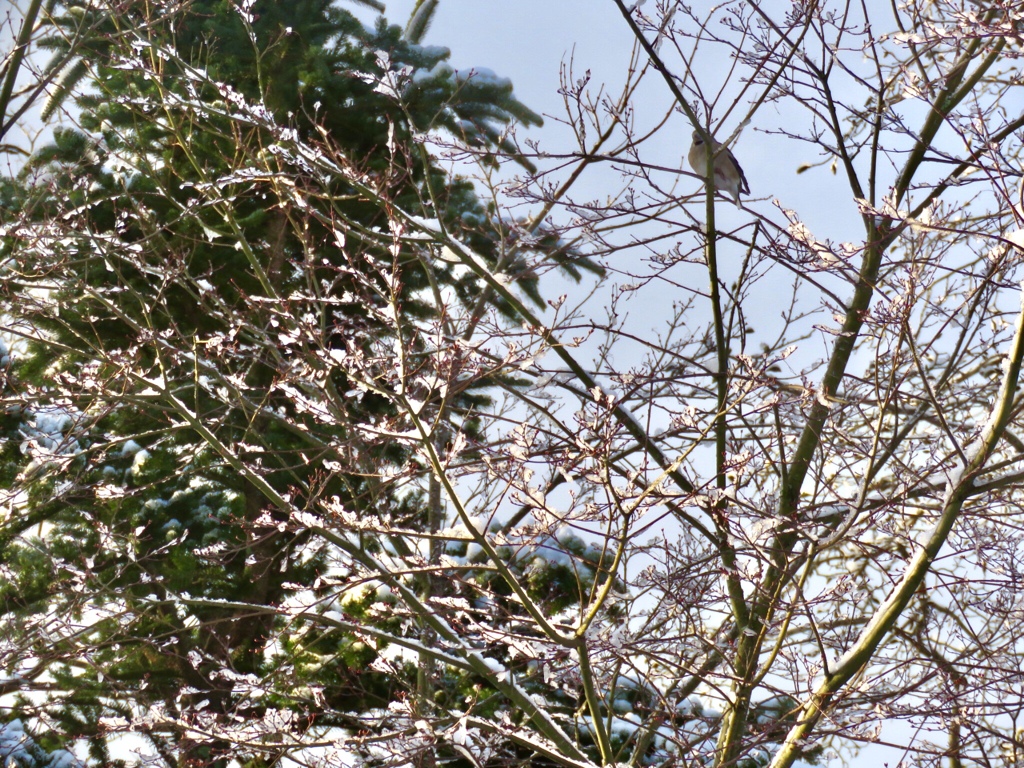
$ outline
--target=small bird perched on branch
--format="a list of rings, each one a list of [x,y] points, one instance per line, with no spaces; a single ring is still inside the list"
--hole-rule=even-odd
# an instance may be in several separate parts
[[[732,197],[738,208],[740,194],[750,194],[749,186],[742,169],[733,154],[728,148],[720,149],[723,145],[711,137],[712,151],[714,158],[714,185],[717,190]],[[706,175],[707,147],[699,132],[694,131],[692,136],[693,142],[688,154],[688,161],[693,170],[702,177]]]

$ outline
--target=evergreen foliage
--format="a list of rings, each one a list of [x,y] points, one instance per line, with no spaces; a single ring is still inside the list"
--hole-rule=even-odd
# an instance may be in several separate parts
[[[501,544],[486,558],[466,526],[438,514],[439,479],[424,444],[453,469],[471,457],[511,488],[532,487],[516,448],[485,443],[482,419],[495,389],[520,390],[514,341],[505,360],[473,344],[476,322],[486,313],[492,328],[514,328],[524,317],[514,297],[495,291],[480,273],[497,274],[541,307],[539,269],[554,266],[572,280],[598,267],[537,222],[505,220],[425,147],[439,136],[475,151],[484,166],[532,168],[508,128],[540,124],[540,117],[515,99],[511,82],[486,70],[455,72],[446,49],[420,45],[438,3],[420,2],[404,31],[381,20],[372,28],[329,0],[240,3],[206,0],[164,5],[132,0],[110,7],[74,0],[46,41],[58,76],[46,115],[75,95],[79,127],[59,127],[18,178],[0,189],[7,267],[6,298],[24,338],[6,360],[0,472],[21,513],[2,522],[0,553],[12,578],[0,583],[0,599],[19,647],[12,667],[34,658],[46,689],[10,685],[11,715],[0,749],[21,732],[20,719],[48,724],[44,749],[27,737],[9,756],[20,768],[69,768],[74,760],[50,747],[75,741],[93,765],[117,765],[125,735],[145,737],[148,752],[170,766],[270,765],[339,739],[368,766],[407,762],[455,768],[561,764],[542,753],[548,720],[569,737],[558,749],[596,763],[702,762],[712,754],[724,719],[685,690],[659,689],[608,652],[592,661],[607,689],[598,707],[577,646],[539,631],[526,602],[569,638],[594,594],[607,587],[595,628],[611,650],[629,627],[617,601],[628,599],[615,557],[576,533],[526,517],[480,526]],[[740,732],[751,748],[739,768],[764,766],[796,716],[796,700],[780,697],[759,704]],[[435,229],[468,246],[484,266],[479,272],[422,235]],[[440,636],[431,616],[458,630],[457,642]],[[458,307],[471,322],[453,330],[448,307]],[[399,733],[410,752],[381,745]],[[44,631],[52,615],[64,617],[60,632]],[[572,450],[590,451],[600,441],[581,438]],[[389,561],[388,580],[366,564]],[[306,526],[288,512],[316,511]],[[456,644],[463,655],[436,659]],[[408,438],[425,421],[432,433]],[[638,727],[654,711],[654,728]]]
[[[267,129],[276,122],[302,141],[322,140],[400,206],[441,223],[497,265],[519,224],[497,220],[467,181],[448,174],[415,147],[424,133],[445,131],[471,144],[520,157],[504,130],[514,120],[529,126],[541,119],[514,98],[510,82],[486,73],[456,73],[444,48],[419,46],[382,20],[372,29],[326,0],[254,3],[251,13],[221,0],[199,0],[152,15],[149,3],[118,3],[114,14],[92,2],[71,2],[46,44],[66,61],[68,40],[89,33],[60,81],[48,114],[83,80],[79,129],[57,128],[52,144],[36,152],[19,185],[7,185],[5,209],[37,222],[7,240],[18,248],[24,320],[40,333],[11,365],[7,402],[31,388],[34,410],[8,411],[4,472],[27,482],[26,522],[47,521],[44,535],[11,521],[3,559],[20,578],[3,586],[0,596],[8,612],[72,615],[90,636],[88,659],[66,637],[48,672],[60,683],[43,708],[63,732],[88,739],[93,759],[108,762],[111,716],[148,736],[156,751],[183,765],[225,763],[236,747],[218,738],[200,738],[183,726],[191,718],[258,719],[275,706],[350,726],[359,713],[388,705],[414,678],[367,669],[376,656],[351,630],[303,629],[291,636],[276,611],[311,584],[314,600],[327,599],[334,557],[330,546],[288,526],[259,490],[195,431],[201,424],[262,469],[262,479],[278,493],[306,504],[328,497],[368,518],[389,519],[415,530],[425,526],[422,472],[407,449],[389,440],[361,438],[362,425],[385,427],[394,416],[385,398],[348,380],[344,373],[317,372],[305,385],[334,392],[334,418],[326,421],[291,382],[302,379],[289,360],[290,335],[299,323],[327,357],[344,352],[378,360],[394,332],[380,318],[394,300],[411,323],[438,323],[420,292],[444,290],[468,305],[486,298],[478,280],[440,258],[425,271],[417,247],[386,247],[387,215],[339,175],[327,185],[320,210],[309,216],[289,200],[288,185],[306,183],[298,171],[268,156],[280,139]],[[478,377],[443,406],[450,428],[472,436],[474,417],[496,379]],[[574,277],[590,266],[541,231],[515,258],[550,257]],[[525,262],[503,266],[539,302],[536,277]],[[274,696],[250,698],[239,692],[238,679],[268,680]],[[361,271],[382,262],[400,278],[394,292]],[[185,424],[162,402],[166,394],[187,401],[196,423]],[[340,216],[363,240],[337,241],[331,218]],[[370,595],[345,610],[381,613],[380,601]],[[294,689],[298,682],[318,691],[316,707]],[[388,95],[387,81],[404,88],[402,107]],[[267,116],[264,126],[238,118],[246,111]],[[40,705],[25,698],[17,710],[29,717]],[[241,399],[228,403],[219,394],[230,385]],[[158,341],[192,339],[191,350]],[[383,542],[371,535],[364,546],[380,552]],[[374,479],[391,464],[391,484]],[[60,235],[46,227],[60,219]]]
[[[16,719],[0,725],[0,761],[9,768],[80,768],[81,762],[65,750],[48,751],[42,746],[25,730],[24,723]]]

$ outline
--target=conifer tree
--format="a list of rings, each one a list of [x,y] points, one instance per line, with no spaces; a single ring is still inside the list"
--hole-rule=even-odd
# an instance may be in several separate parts
[[[1017,310],[1022,238],[1014,187],[1024,117],[1008,114],[1017,28],[1005,7],[967,14],[963,1],[909,3],[883,24],[869,4],[837,16],[827,3],[789,11],[614,2],[637,41],[618,99],[565,69],[566,124],[578,146],[526,157],[511,125],[538,121],[490,71],[454,72],[444,50],[421,45],[438,2],[421,0],[403,31],[319,1],[82,0],[57,19],[46,78],[58,77],[45,114],[75,105],[20,178],[0,185],[2,255],[0,506],[0,757],[26,768],[70,766],[69,746],[92,763],[490,768],[702,765],[788,768],[874,741],[893,720],[912,726],[904,755],[982,764],[1017,759],[1021,669],[1020,412],[1024,325]],[[838,245],[772,197],[716,208],[715,179],[676,168],[679,135],[728,132],[745,164],[752,131],[831,155],[849,187],[835,198],[865,225],[863,238]],[[543,271],[591,268],[575,249],[583,242],[628,280],[540,302]],[[575,184],[597,167],[626,179],[618,194],[582,199]],[[771,129],[753,119],[785,103],[810,109],[812,121]],[[754,331],[777,300],[780,269],[797,281],[775,329]],[[653,126],[643,122],[653,75],[671,97]],[[699,60],[718,46],[722,89],[707,88]],[[541,159],[546,167],[502,189],[494,180]],[[478,163],[479,190],[456,173],[467,158]],[[525,198],[536,207],[526,219],[508,213]],[[538,223],[562,207],[558,231]]]
[[[315,343],[318,355],[372,355],[393,330],[382,318],[393,300],[409,323],[437,323],[423,292],[449,291],[456,302],[491,302],[477,278],[440,259],[428,265],[389,228],[388,212],[338,174],[313,213],[297,206],[288,189],[305,182],[292,165],[273,159],[282,142],[271,125],[304,141],[317,141],[389,200],[449,229],[515,278],[528,295],[541,298],[526,259],[541,253],[577,277],[576,264],[557,240],[533,228],[531,244],[508,248],[513,228],[485,207],[469,182],[448,173],[418,147],[425,133],[444,131],[465,143],[528,163],[504,131],[513,120],[528,126],[541,120],[516,99],[505,79],[454,72],[445,49],[421,46],[383,20],[370,30],[352,13],[325,0],[241,4],[201,0],[154,10],[148,3],[69,3],[49,44],[65,62],[70,35],[89,29],[85,51],[67,68],[50,110],[75,92],[80,128],[58,128],[17,185],[5,188],[5,210],[23,212],[19,226],[8,226],[11,327],[26,337],[8,380],[4,464],[8,483],[26,491],[23,522],[46,525],[36,536],[25,523],[10,528],[4,558],[18,578],[1,587],[8,620],[31,626],[54,611],[74,619],[62,634],[25,633],[33,653],[50,658],[51,692],[44,702],[26,692],[15,709],[27,718],[43,710],[57,733],[88,738],[92,760],[112,762],[111,741],[123,728],[142,733],[169,765],[224,764],[239,747],[211,733],[207,724],[261,719],[274,707],[351,726],[361,711],[387,706],[399,693],[416,690],[416,669],[367,671],[376,654],[354,634],[322,627],[284,632],[275,609],[304,589],[326,597],[333,559],[330,544],[290,528],[259,487],[210,447],[207,432],[261,468],[260,482],[301,507],[329,497],[358,514],[429,532],[429,501],[415,456],[391,440],[364,437],[367,428],[383,433],[394,416],[387,399],[338,373],[298,371],[291,345]],[[485,388],[498,381],[481,377],[432,408],[450,433],[474,434],[473,410],[487,403]],[[391,287],[363,274],[369,262],[389,259],[401,281]],[[328,393],[333,419],[321,419],[305,387]],[[363,545],[372,550],[405,545],[368,535]],[[382,611],[371,593],[350,611]],[[246,696],[245,687],[255,681],[277,695]],[[333,218],[347,222],[347,242],[335,235]],[[388,83],[404,89],[401,107],[389,97]],[[191,422],[167,404],[186,403]],[[391,466],[392,482],[380,483],[381,466]],[[426,27],[421,8],[411,36]]]

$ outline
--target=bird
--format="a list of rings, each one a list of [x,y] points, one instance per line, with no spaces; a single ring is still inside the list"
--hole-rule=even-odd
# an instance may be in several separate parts
[[[712,137],[711,142],[714,159],[714,185],[717,190],[732,197],[738,208],[740,194],[750,194],[749,186],[743,171],[732,152],[727,148],[721,149],[722,145]],[[693,141],[688,154],[688,162],[696,173],[704,177],[707,171],[707,148],[700,132],[694,131],[692,135]]]

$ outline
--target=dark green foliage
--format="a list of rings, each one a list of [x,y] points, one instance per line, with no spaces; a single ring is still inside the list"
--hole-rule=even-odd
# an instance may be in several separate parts
[[[9,768],[77,768],[82,764],[69,753],[62,750],[49,751],[46,745],[38,742],[31,734],[27,733],[22,722],[16,719],[0,724],[0,761]]]
[[[222,0],[195,0],[159,18],[148,3],[120,3],[112,15],[89,3],[70,3],[46,45],[66,59],[69,32],[86,40],[66,68],[50,111],[87,74],[87,90],[77,97],[81,129],[55,129],[53,141],[36,153],[18,185],[4,187],[2,217],[63,226],[63,236],[38,246],[12,236],[5,247],[18,255],[19,284],[48,286],[44,299],[6,289],[40,336],[15,358],[8,394],[31,386],[35,405],[48,402],[68,419],[46,444],[24,453],[25,414],[8,410],[3,472],[26,480],[26,520],[45,521],[46,529],[32,539],[21,526],[8,530],[4,558],[21,580],[0,590],[7,612],[60,612],[91,621],[88,660],[78,658],[70,637],[50,668],[60,694],[45,705],[64,733],[88,739],[93,760],[110,761],[102,716],[136,717],[152,709],[173,717],[258,718],[269,705],[310,712],[307,688],[319,690],[315,716],[347,727],[346,714],[380,708],[414,688],[415,669],[396,675],[372,668],[378,653],[352,631],[327,620],[291,630],[277,612],[304,585],[330,603],[330,586],[313,587],[332,567],[331,548],[294,529],[257,486],[166,403],[175,397],[268,486],[300,507],[325,499],[414,530],[426,526],[423,493],[408,488],[423,472],[405,443],[364,437],[361,425],[386,426],[398,418],[384,378],[361,388],[341,366],[306,372],[294,364],[291,343],[326,356],[337,350],[366,357],[383,370],[401,326],[387,323],[387,283],[373,271],[385,264],[395,275],[402,322],[436,323],[440,318],[419,293],[440,285],[469,307],[486,296],[477,277],[442,260],[426,267],[418,247],[388,248],[388,211],[336,174],[311,215],[288,195],[312,182],[298,165],[267,153],[281,144],[277,126],[290,126],[298,142],[318,142],[384,191],[393,204],[445,226],[542,302],[529,260],[549,257],[573,275],[591,266],[542,233],[510,262],[505,258],[520,237],[479,200],[470,181],[450,177],[420,152],[414,137],[426,131],[445,132],[491,153],[488,162],[515,148],[503,131],[513,119],[536,125],[541,119],[515,99],[507,79],[453,72],[446,49],[416,45],[382,20],[372,30],[327,0],[255,3],[251,19]],[[196,744],[179,722],[149,736],[157,752],[183,764],[224,761],[228,747],[216,739]],[[483,377],[444,403],[450,428],[473,438],[492,380]],[[555,610],[576,598],[553,581],[589,586],[575,571],[546,571],[535,560],[529,588]],[[354,618],[398,633],[408,631],[374,591],[343,607]],[[344,405],[325,417],[302,399],[327,390],[339,393]],[[238,693],[230,680],[248,674],[261,681],[268,695],[254,703]],[[456,674],[437,693],[456,702],[469,694],[474,683]],[[393,77],[406,90],[402,105],[376,85],[380,78]],[[351,241],[339,248],[332,221],[346,221]],[[363,544],[373,553],[398,545],[370,535]],[[263,109],[267,123],[249,119]]]

